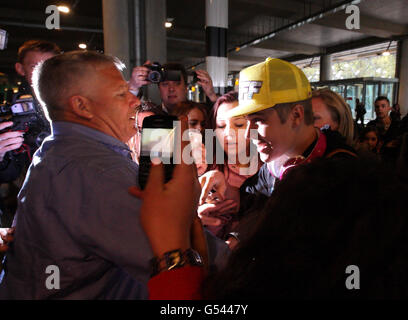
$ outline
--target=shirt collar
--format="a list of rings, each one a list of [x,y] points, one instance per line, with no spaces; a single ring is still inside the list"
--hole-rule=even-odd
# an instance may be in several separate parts
[[[130,153],[129,147],[121,141],[109,135],[97,130],[77,123],[60,121],[56,121],[51,123],[52,131],[52,136],[80,136],[88,138],[99,142],[105,145],[112,150],[126,156]]]

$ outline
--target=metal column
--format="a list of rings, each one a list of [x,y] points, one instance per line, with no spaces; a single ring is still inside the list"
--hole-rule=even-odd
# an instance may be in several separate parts
[[[322,55],[320,59],[320,81],[326,81],[331,80],[332,58],[332,56],[330,55]]]
[[[228,17],[228,0],[206,0],[206,62],[207,70],[213,81],[214,89],[217,94],[225,94],[227,86],[228,70],[227,45]]]
[[[104,43],[105,53],[119,58],[127,67],[124,71],[124,76],[128,79],[130,75],[129,64],[130,66],[129,26],[128,17],[129,13],[128,8],[128,0],[103,0],[103,19]]]
[[[149,0],[145,2],[145,7],[146,13],[145,18],[146,30],[145,28],[146,46],[146,58],[152,62],[156,61],[162,64],[167,63],[167,47],[166,30],[164,25],[166,20],[166,0]],[[149,99],[157,104],[161,104],[160,94],[157,85],[149,85],[147,88],[147,96]]]
[[[401,110],[401,116],[407,115],[408,111],[408,38],[399,42],[398,47],[398,52],[397,67],[396,65],[397,70],[396,74],[399,79],[399,87],[398,102],[400,106]]]
[[[167,54],[166,31],[164,25],[166,18],[166,0],[103,0],[103,17],[105,53],[111,55],[118,57],[127,67],[124,71],[125,78],[129,79],[133,68],[142,64],[147,60],[163,63],[167,62]],[[156,103],[160,103],[160,97],[157,86],[150,85],[147,89],[147,97]]]

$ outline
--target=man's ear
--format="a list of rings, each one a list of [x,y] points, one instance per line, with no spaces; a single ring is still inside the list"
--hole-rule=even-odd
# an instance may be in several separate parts
[[[22,64],[20,63],[16,63],[15,65],[15,69],[17,73],[21,76],[25,77],[25,72]]]
[[[296,104],[292,109],[290,114],[290,118],[292,122],[292,126],[295,127],[299,126],[303,121],[304,123],[304,107],[301,105],[300,104]]]
[[[82,118],[84,118],[90,120],[93,118],[93,114],[91,111],[90,102],[88,98],[81,96],[77,95],[69,98],[69,106],[73,113]]]

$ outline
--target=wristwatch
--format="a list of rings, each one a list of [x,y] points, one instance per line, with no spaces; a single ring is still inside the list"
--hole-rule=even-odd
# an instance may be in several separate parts
[[[203,262],[202,258],[198,252],[190,248],[183,252],[183,251],[179,249],[171,251],[164,253],[162,257],[158,258],[156,257],[150,260],[152,272],[151,276],[153,277],[161,272],[175,269],[180,268],[186,265],[199,266],[203,266]]]

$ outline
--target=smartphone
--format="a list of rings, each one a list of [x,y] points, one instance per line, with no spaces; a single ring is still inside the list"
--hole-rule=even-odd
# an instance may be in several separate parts
[[[139,165],[139,184],[142,190],[145,188],[148,178],[151,166],[152,159],[160,159],[164,165],[165,175],[165,184],[171,179],[174,167],[174,162],[175,144],[177,136],[177,127],[176,125],[178,118],[174,116],[153,115],[145,118],[143,122],[141,138],[140,156]]]

